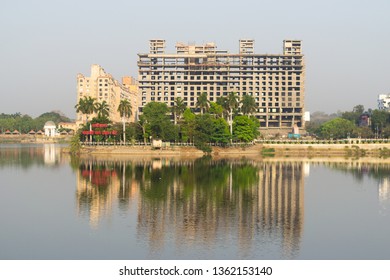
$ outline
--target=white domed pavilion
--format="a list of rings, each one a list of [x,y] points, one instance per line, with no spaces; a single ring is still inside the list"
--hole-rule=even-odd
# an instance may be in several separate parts
[[[52,121],[47,121],[44,126],[45,136],[52,137],[56,136],[57,134],[57,129],[55,123]]]

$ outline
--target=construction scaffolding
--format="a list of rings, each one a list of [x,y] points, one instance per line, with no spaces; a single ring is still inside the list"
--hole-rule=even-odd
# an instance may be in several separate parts
[[[149,101],[165,102],[169,106],[173,106],[176,97],[181,97],[187,106],[196,111],[197,96],[205,92],[210,102],[216,102],[219,97],[226,96],[231,92],[235,92],[240,98],[245,95],[250,95],[254,97],[257,107],[254,114],[259,120],[262,128],[292,128],[295,124],[300,128],[304,128],[304,102],[305,90],[304,86],[305,72],[304,56],[301,52],[301,41],[295,40],[284,40],[283,45],[283,54],[254,54],[254,40],[242,39],[239,43],[239,54],[231,54],[224,50],[218,50],[215,43],[207,43],[203,45],[176,43],[176,53],[165,53],[165,40],[150,40],[150,53],[138,54],[139,106],[139,112]]]

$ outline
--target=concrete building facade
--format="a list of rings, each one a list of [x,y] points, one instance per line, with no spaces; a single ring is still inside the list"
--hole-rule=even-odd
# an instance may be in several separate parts
[[[137,97],[138,91],[135,79],[131,79],[131,77],[126,77],[122,78],[129,84],[124,85],[115,80],[111,74],[106,73],[104,69],[99,65],[95,64],[91,66],[91,74],[88,78],[82,74],[77,74],[77,103],[82,98],[89,96],[96,99],[97,102],[101,102],[106,101],[108,104],[110,109],[110,113],[109,117],[112,122],[121,122],[121,116],[117,110],[121,99],[128,99],[133,106],[132,120],[134,120],[135,113],[137,106]],[[77,113],[76,123],[80,124],[84,121],[82,113]],[[97,116],[94,113],[90,118]]]
[[[259,120],[262,128],[292,128],[295,124],[300,128],[304,128],[305,68],[304,57],[302,53],[301,41],[295,40],[284,40],[283,45],[283,54],[256,54],[254,50],[254,40],[239,40],[239,53],[232,54],[227,51],[217,49],[216,43],[207,43],[203,45],[176,43],[176,53],[166,53],[166,40],[156,39],[150,41],[150,52],[138,54],[139,106],[139,112],[149,101],[165,102],[169,106],[173,106],[176,97],[181,97],[187,106],[196,111],[197,96],[204,92],[207,93],[209,101],[216,102],[219,97],[226,96],[231,92],[235,92],[240,98],[245,95],[250,95],[255,98],[257,107],[255,115]]]

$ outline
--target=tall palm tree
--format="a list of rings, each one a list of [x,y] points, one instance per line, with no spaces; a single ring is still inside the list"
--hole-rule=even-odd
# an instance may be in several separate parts
[[[86,97],[81,98],[77,104],[75,105],[76,111],[77,113],[81,112],[82,114],[86,115],[86,124],[88,121],[88,115],[89,115],[95,112],[95,103],[96,99],[89,96],[84,96]]]
[[[202,114],[207,110],[209,109],[209,101],[207,97],[207,93],[204,92],[198,96],[196,106],[198,108],[201,110],[201,114]]]
[[[175,104],[172,108],[172,110],[174,118],[174,124],[176,125],[178,121],[180,121],[181,118],[186,108],[186,106],[183,99],[181,97],[177,97],[175,100]]]
[[[229,112],[229,108],[227,100],[227,97],[223,96],[218,98],[217,99],[216,103],[222,106],[223,110],[223,116],[227,122],[228,120]]]
[[[229,118],[228,121],[230,128],[230,132],[232,136],[233,113],[233,111],[237,109],[239,105],[239,101],[238,97],[235,92],[232,92],[228,94],[227,99],[227,106],[229,114]]]
[[[110,107],[108,103],[104,100],[103,101],[99,103],[99,102],[95,104],[95,111],[98,115],[99,120],[100,119],[104,118],[108,118],[110,111]]]
[[[244,95],[241,100],[240,102],[241,104],[241,112],[245,115],[249,115],[256,111],[257,105],[256,107],[256,102],[253,96],[248,95]]]
[[[85,123],[88,123],[88,116],[94,113],[95,111],[95,103],[96,99],[89,96],[85,96],[85,97],[80,99],[78,103],[78,104],[75,105],[76,111],[76,112],[80,112],[85,115],[86,115],[86,119]],[[92,135],[90,135],[90,141],[92,141]],[[89,129],[91,130],[91,124]]]
[[[122,99],[119,104],[117,111],[121,114],[122,118],[123,128],[123,141],[126,142],[125,129],[125,122],[126,118],[130,118],[130,117],[132,114],[132,106],[128,99]]]

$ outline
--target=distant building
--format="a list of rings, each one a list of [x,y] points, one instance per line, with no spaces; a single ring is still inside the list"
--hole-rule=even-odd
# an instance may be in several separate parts
[[[60,129],[71,130],[74,132],[77,130],[77,126],[76,123],[62,122],[61,121],[58,125],[59,130]]]
[[[378,109],[381,110],[390,110],[390,94],[382,94],[378,96]]]
[[[254,50],[254,40],[239,40],[239,53],[232,54],[227,51],[218,49],[214,42],[201,45],[176,43],[176,53],[165,53],[165,40],[157,39],[150,41],[150,49],[149,53],[138,54],[139,106],[140,113],[146,104],[152,101],[165,103],[169,106],[173,106],[176,98],[181,96],[186,106],[196,111],[197,96],[206,92],[209,101],[216,102],[219,97],[226,96],[231,92],[235,92],[240,98],[245,95],[254,96],[256,103],[256,110],[254,114],[260,121],[261,128],[286,128],[289,132],[294,125],[300,128],[304,128],[305,66],[300,40],[284,40],[283,45],[283,54],[256,54]]]
[[[121,116],[117,110],[121,99],[128,99],[133,104],[133,110],[136,110],[137,92],[137,84],[135,80],[130,77],[130,79],[124,78],[126,82],[126,85],[121,84],[116,80],[114,79],[112,75],[105,72],[103,68],[99,65],[95,64],[91,66],[91,74],[88,78],[82,74],[77,74],[77,103],[82,97],[88,96],[95,98],[97,102],[106,101],[110,108],[110,113],[109,117],[112,122],[121,122]],[[77,113],[76,123],[80,125],[83,121],[83,113]],[[96,114],[92,115],[96,117]]]
[[[123,77],[122,78],[122,84],[130,94],[130,98],[129,100],[131,104],[132,108],[132,114],[129,120],[133,123],[137,118],[137,114],[138,110],[137,105],[138,107],[138,92],[139,88],[138,81],[134,78],[130,76],[125,76]]]
[[[360,115],[359,120],[359,127],[367,127],[371,125],[371,118],[370,114],[366,113],[362,113],[364,114]]]
[[[47,121],[44,126],[44,135],[48,137],[52,137],[57,136],[57,129],[55,123],[52,121]]]
[[[311,118],[310,112],[308,111],[307,110],[304,114],[304,121],[309,122],[310,122]]]

